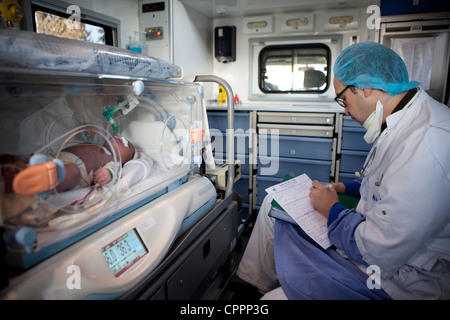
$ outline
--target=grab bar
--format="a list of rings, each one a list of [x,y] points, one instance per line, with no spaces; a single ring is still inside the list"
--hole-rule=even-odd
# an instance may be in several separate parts
[[[230,85],[223,79],[219,77],[211,75],[197,75],[194,80],[194,82],[212,82],[220,84],[225,90],[228,98],[227,101],[227,113],[228,127],[226,135],[227,143],[227,147],[228,181],[226,189],[225,196],[232,194],[233,187],[235,175],[234,146],[234,101],[232,97],[234,97],[232,89]]]

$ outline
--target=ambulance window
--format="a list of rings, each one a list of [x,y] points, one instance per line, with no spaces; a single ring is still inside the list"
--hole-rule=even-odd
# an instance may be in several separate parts
[[[259,71],[258,82],[260,90],[266,93],[287,93],[322,93],[326,91],[329,85],[330,50],[326,45],[320,44],[299,44],[295,45],[285,45],[269,46],[262,49],[259,55]]]
[[[66,38],[85,41],[102,44],[106,44],[105,37],[105,32],[104,28],[85,23],[79,22],[79,25],[76,24],[76,21],[67,19],[67,18],[52,14],[40,11],[36,11],[35,14],[36,32]]]
[[[67,2],[53,0],[51,1],[31,1],[31,8],[33,16],[32,23],[26,26],[28,30],[34,31],[38,33],[46,34],[66,38],[79,40],[119,47],[119,36],[120,20],[86,9],[73,5],[68,6]]]

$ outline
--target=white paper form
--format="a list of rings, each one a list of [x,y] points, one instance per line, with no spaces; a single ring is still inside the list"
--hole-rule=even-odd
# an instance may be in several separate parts
[[[312,207],[309,196],[312,185],[312,181],[305,173],[292,179],[273,186],[266,189],[266,191],[297,223],[307,234],[323,248],[326,249],[331,246],[331,244],[328,238],[327,218],[325,217]]]

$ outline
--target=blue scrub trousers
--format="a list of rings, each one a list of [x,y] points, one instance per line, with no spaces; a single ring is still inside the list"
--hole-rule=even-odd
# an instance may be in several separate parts
[[[381,289],[368,289],[367,282],[369,276],[352,263],[344,258],[332,248],[325,250],[316,243],[299,227],[280,220],[276,220],[275,227],[274,248],[276,272],[284,292],[288,299],[298,300],[302,299],[323,300],[368,300],[392,299]]]

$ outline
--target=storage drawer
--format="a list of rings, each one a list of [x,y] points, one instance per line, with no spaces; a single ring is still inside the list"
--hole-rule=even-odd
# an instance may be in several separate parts
[[[341,153],[341,164],[340,171],[345,172],[353,173],[357,171],[361,171],[364,165],[365,160],[369,152],[363,151],[358,151],[342,150]]]
[[[167,296],[168,300],[186,299],[190,299],[199,285],[209,273],[212,266],[215,265],[229,246],[231,241],[235,235],[237,230],[233,230],[234,221],[237,217],[232,214],[228,214],[224,218],[214,229],[209,235],[186,260],[171,277],[167,282]]]
[[[265,190],[266,189],[283,181],[283,178],[279,178],[260,176],[256,176],[257,182],[257,189],[258,187],[257,199],[256,203],[258,206],[261,205],[267,193]]]
[[[332,160],[332,150],[333,138],[316,138],[304,137],[282,136],[278,136],[278,150],[272,150],[272,145],[275,149],[277,145],[276,139],[271,139],[272,136],[268,135],[258,135],[258,154],[262,156],[277,156],[324,160]]]
[[[209,126],[209,128],[217,129],[225,133],[228,127],[227,112],[208,112],[207,115]],[[246,132],[249,128],[249,113],[239,113],[235,112],[234,123],[234,130],[240,129]]]
[[[323,124],[330,125],[334,124],[334,114],[320,113],[288,113],[266,112],[258,112],[258,122],[273,123],[298,124]]]
[[[354,173],[346,173],[340,172],[339,175],[339,182],[351,182],[358,178],[357,177]]]
[[[366,130],[362,127],[358,128],[356,127],[343,127],[342,132],[342,145],[341,149],[352,150],[366,151],[370,151],[372,144],[367,144],[363,138],[366,132]]]
[[[317,180],[323,182],[329,182],[332,161],[319,160],[299,159],[279,157],[268,157],[260,156],[258,159],[258,175],[277,177],[283,178],[287,175],[294,177],[305,173],[313,180]]]
[[[334,126],[320,126],[298,125],[292,125],[270,124],[261,124],[261,123],[257,125],[259,130],[267,130],[259,133],[266,134],[275,134],[293,136],[303,136],[322,137],[326,137],[330,138],[333,137]]]

